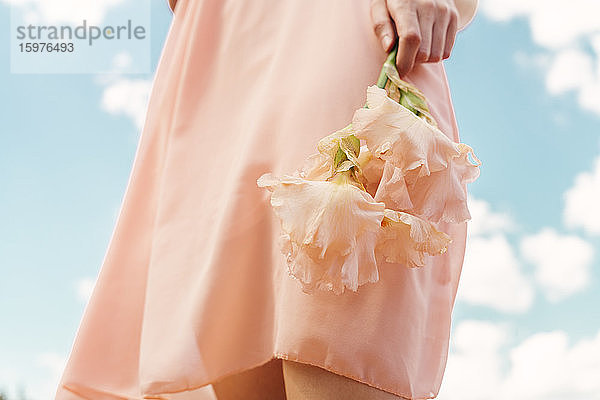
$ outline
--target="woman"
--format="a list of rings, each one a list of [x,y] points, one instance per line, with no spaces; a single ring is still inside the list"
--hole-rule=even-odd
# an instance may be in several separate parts
[[[374,84],[387,52],[398,42],[397,64],[400,75],[423,91],[440,129],[456,143],[459,137],[442,60],[449,58],[457,30],[464,28],[476,12],[476,0],[346,0],[317,1],[297,0],[169,0],[174,17],[153,83],[147,115],[118,220],[95,287],[83,317],[55,399],[286,399],[433,399],[439,391],[447,356],[451,314],[463,260],[467,224],[439,223],[438,228],[454,240],[444,255],[429,258],[425,267],[412,270],[398,264],[381,265],[380,280],[339,295],[324,292],[307,295],[287,273],[284,258],[278,249],[279,225],[268,204],[268,194],[255,183],[262,172],[291,173],[314,149],[319,139],[349,124],[354,111],[364,104],[366,86]]]

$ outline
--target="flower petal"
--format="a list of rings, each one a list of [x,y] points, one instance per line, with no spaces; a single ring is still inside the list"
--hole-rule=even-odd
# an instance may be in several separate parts
[[[374,197],[377,201],[384,201],[389,208],[414,214],[436,223],[442,220],[448,222],[459,223],[471,218],[466,203],[466,184],[475,180],[479,175],[479,167],[481,163],[467,144],[453,142],[436,127],[431,125],[388,97],[385,90],[372,86],[367,90],[367,102],[369,109],[357,110],[354,116],[353,125],[356,137],[365,140],[367,146],[374,156],[383,159],[389,166],[384,164],[384,172]],[[401,177],[403,174],[408,193],[408,200]],[[475,159],[475,163],[469,162],[469,153]],[[392,174],[392,166],[400,170],[394,169]]]
[[[452,240],[446,233],[437,230],[433,224],[416,216],[407,213],[386,209],[385,212],[385,217],[382,224],[383,231],[376,249],[378,256],[382,257],[386,262],[395,263],[401,263],[411,268],[425,266],[425,254],[434,255],[443,254]]]
[[[333,175],[333,163],[332,157],[330,157],[321,153],[314,153],[305,159],[304,164],[297,171],[297,175],[302,178],[309,180],[325,180]]]
[[[369,282],[376,282],[380,279],[374,250],[377,238],[377,234],[369,233],[362,236],[360,240],[361,246],[344,256],[338,253],[327,253],[324,259],[318,259],[317,250],[308,246],[303,246],[290,240],[288,235],[282,235],[280,249],[286,256],[286,262],[289,275],[300,282],[302,291],[310,295],[316,290],[328,290],[336,294],[342,294],[346,288],[356,292],[359,286]]]
[[[383,174],[384,161],[378,158],[374,157],[365,144],[360,149],[360,154],[358,158],[359,163],[362,173],[358,175],[361,182],[369,194],[375,196],[378,186]]]
[[[258,179],[259,186],[263,186],[272,191],[271,204],[275,213],[279,217],[284,235],[284,243],[281,248],[286,254],[289,272],[303,284],[303,290],[308,292],[316,288],[331,290],[338,294],[348,288],[354,291],[363,283],[378,281],[378,275],[374,249],[376,240],[381,231],[381,225],[384,215],[385,203],[376,203],[370,194],[350,184],[342,184],[326,181],[313,181],[287,175],[275,180],[268,173]]]
[[[383,173],[374,198],[377,201],[384,202],[387,208],[400,211],[413,209],[413,206],[404,177],[400,168],[394,166],[391,162],[384,161]]]
[[[367,90],[367,102],[368,108],[361,108],[355,112],[352,123],[355,136],[365,140],[367,146],[374,156],[383,159],[392,163],[404,173],[419,167],[419,174],[424,175],[446,168],[450,158],[460,155],[456,144],[436,127],[427,123],[405,107],[390,99],[385,90],[371,85]]]
[[[442,221],[453,223],[460,223],[472,218],[467,206],[467,193],[466,184],[474,181],[480,174],[479,166],[480,162],[472,152],[471,148],[464,144],[459,144],[460,155],[451,159],[447,168],[443,170],[434,172],[427,176],[419,176],[411,170],[405,177],[408,184],[408,192],[414,207],[407,211],[436,223]],[[472,164],[467,156],[471,153],[478,164]]]

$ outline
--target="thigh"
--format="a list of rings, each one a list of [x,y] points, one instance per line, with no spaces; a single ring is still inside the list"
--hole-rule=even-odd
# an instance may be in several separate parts
[[[286,400],[282,370],[281,359],[272,359],[272,360],[260,366],[227,377],[212,384],[216,396],[218,400]]]
[[[354,380],[344,376],[333,373],[322,368],[307,364],[287,360],[283,360],[283,374],[285,382],[285,388],[287,396],[287,400],[335,400],[339,399],[352,400],[404,400],[404,398],[396,396],[392,394]]]

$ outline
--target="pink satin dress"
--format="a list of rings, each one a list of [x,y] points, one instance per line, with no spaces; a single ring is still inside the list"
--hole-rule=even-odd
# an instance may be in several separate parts
[[[257,178],[267,171],[278,175],[293,172],[316,147],[318,140],[350,123],[355,110],[365,104],[367,86],[374,84],[386,56],[374,34],[367,0],[292,1],[179,0],[153,82],[145,121],[121,208],[93,293],[86,308],[56,394],[56,400],[199,399],[209,395],[210,384],[226,376],[264,364],[274,358],[289,359],[321,367],[408,399],[434,398],[439,391],[447,359],[451,317],[465,250],[466,224],[439,223],[437,227],[453,239],[445,254],[427,258],[427,266],[412,270],[400,264],[381,265],[379,281],[339,295],[324,291],[307,295],[289,274],[277,243],[281,227],[270,206],[268,191],[257,186]],[[456,143],[460,139],[443,63],[418,64],[406,78],[424,92],[440,129]]]

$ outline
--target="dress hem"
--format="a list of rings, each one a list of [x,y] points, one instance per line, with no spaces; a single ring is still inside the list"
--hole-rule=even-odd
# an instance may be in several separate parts
[[[437,395],[422,397],[411,397],[403,393],[397,392],[391,389],[383,387],[372,382],[368,381],[356,376],[349,372],[334,368],[314,361],[299,357],[291,356],[289,354],[281,352],[274,352],[271,357],[256,364],[229,372],[220,375],[203,384],[178,390],[170,390],[152,394],[148,393],[143,395],[142,400],[166,400],[162,395],[174,394],[189,391],[197,390],[208,385],[218,382],[224,379],[254,368],[259,367],[275,359],[288,360],[319,367],[336,374],[343,376],[372,387],[392,394],[406,400],[427,400],[436,398]]]

